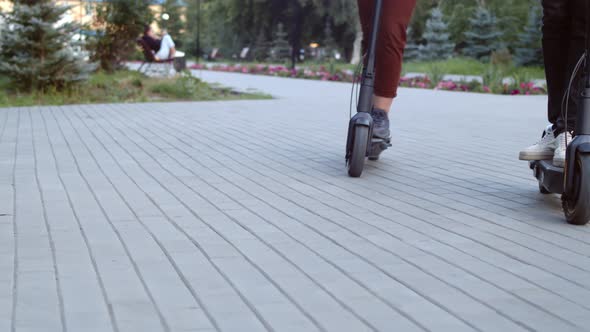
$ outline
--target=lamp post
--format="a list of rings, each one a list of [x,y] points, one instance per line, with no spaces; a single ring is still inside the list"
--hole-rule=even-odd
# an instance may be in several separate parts
[[[160,32],[167,31],[168,29],[168,20],[170,19],[170,15],[167,13],[165,12],[161,14],[162,24],[160,27],[163,31]]]
[[[197,0],[197,36],[196,45],[197,59],[197,63],[201,62],[200,61],[200,57],[201,53],[200,48],[200,25],[201,5],[201,0]]]

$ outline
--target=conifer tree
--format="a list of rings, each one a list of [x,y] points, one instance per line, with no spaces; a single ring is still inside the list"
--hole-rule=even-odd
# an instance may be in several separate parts
[[[264,32],[264,29],[261,29],[256,40],[254,45],[253,54],[254,60],[262,62],[267,60],[270,52],[270,43],[268,42]]]
[[[452,56],[455,45],[449,38],[448,25],[444,20],[442,11],[438,8],[433,8],[430,17],[426,23],[426,28],[423,37],[426,42],[426,44],[423,49],[422,54],[423,58],[427,60],[446,59]]]
[[[515,63],[520,66],[535,65],[542,65],[543,63],[542,47],[541,43],[542,37],[541,26],[542,24],[541,11],[538,4],[530,11],[528,22],[523,32],[519,34],[519,38],[515,52]]]
[[[271,56],[272,60],[281,60],[288,59],[290,55],[290,45],[288,39],[288,35],[284,28],[282,23],[277,24],[277,30],[275,31],[272,45]]]
[[[406,34],[407,36],[407,41],[406,46],[404,52],[404,59],[407,60],[415,60],[419,59],[421,51],[420,46],[416,41],[416,39],[413,33],[413,28],[409,27]]]
[[[59,21],[69,8],[55,5],[52,0],[19,0],[13,2],[13,7],[6,17],[5,27],[0,37],[0,74],[8,76],[15,87],[24,91],[37,90],[45,90],[49,88],[62,89],[81,81],[85,80],[94,67],[86,63],[80,58],[75,56],[70,46],[73,36],[79,28],[71,23],[63,23]]]
[[[503,34],[497,27],[497,20],[495,16],[482,5],[475,10],[474,15],[469,21],[470,23],[470,29],[464,33],[466,46],[463,50],[464,55],[483,61],[488,61],[493,51],[499,49],[500,43],[500,39]]]
[[[100,62],[101,69],[111,71],[122,68],[123,61],[127,61],[136,48],[136,41],[142,34],[145,26],[150,24],[153,20],[153,16],[149,8],[150,0],[117,0],[100,3],[97,9],[97,22],[101,27],[98,32],[98,37],[94,42],[91,47],[93,55],[93,59]]]

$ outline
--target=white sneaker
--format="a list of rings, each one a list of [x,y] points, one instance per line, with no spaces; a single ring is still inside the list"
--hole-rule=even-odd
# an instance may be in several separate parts
[[[568,131],[567,133],[563,133],[558,136],[556,140],[556,147],[553,158],[553,165],[557,167],[565,167],[566,152],[567,148],[566,143],[566,136],[568,146],[573,139],[571,134]]]
[[[542,138],[535,144],[526,148],[520,152],[519,157],[520,160],[550,160],[554,157],[555,151],[557,147],[557,141],[554,135],[553,126],[549,125],[546,129],[544,133]]]

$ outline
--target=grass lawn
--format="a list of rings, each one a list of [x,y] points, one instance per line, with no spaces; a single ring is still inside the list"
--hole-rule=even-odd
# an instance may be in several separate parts
[[[18,92],[10,88],[10,84],[8,78],[0,78],[0,107],[19,106],[48,105],[82,104],[93,103],[119,103],[164,101],[195,101],[218,100],[263,99],[270,99],[268,95],[249,93],[237,93],[225,88],[209,85],[192,76],[184,75],[167,78],[151,78],[134,71],[120,71],[110,74],[100,72],[93,74],[88,81],[66,91],[33,92],[29,93]]]
[[[403,63],[403,73],[423,73],[428,74],[434,71],[444,74],[457,75],[464,75],[483,76],[488,72],[495,67],[490,64],[471,59],[457,57],[446,60],[436,61],[408,61]],[[508,66],[503,68],[498,68],[505,77],[517,76],[521,78],[534,79],[545,79],[544,69],[541,67],[524,67]],[[338,62],[331,65],[325,62],[308,61],[303,63],[298,64],[298,67],[306,67],[317,71],[321,66],[327,69],[342,70],[355,70],[356,66],[346,63]],[[241,62],[242,65],[253,65],[258,64],[253,62]],[[238,64],[238,62],[227,61],[227,63],[234,64]],[[226,63],[220,59],[219,63]],[[285,65],[290,66],[290,64]]]
[[[494,66],[488,63],[483,63],[472,59],[458,58],[454,58],[442,61],[427,61],[421,62],[413,61],[407,62],[403,64],[403,72],[410,72],[427,73],[431,72],[433,67],[436,67],[441,72],[445,74],[482,76]],[[513,76],[526,77],[532,79],[544,79],[545,77],[544,69],[541,67],[521,67],[509,66],[500,70],[508,77]]]
[[[424,73],[428,74],[434,71],[447,75],[460,75],[483,76],[492,69],[498,69],[506,77],[517,76],[522,78],[535,79],[545,79],[544,67],[522,67],[510,66],[499,68],[493,66],[489,63],[484,63],[476,60],[463,58],[452,58],[452,59],[437,61],[408,61],[403,63],[403,73]],[[353,65],[340,63],[336,65],[336,69],[356,69]]]

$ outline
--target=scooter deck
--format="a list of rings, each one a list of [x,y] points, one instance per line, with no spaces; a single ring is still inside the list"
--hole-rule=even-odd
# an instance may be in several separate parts
[[[530,167],[533,171],[534,175],[538,180],[541,185],[548,191],[552,193],[561,194],[563,193],[564,183],[564,168],[554,166],[551,160],[542,160],[540,161],[530,161]]]

